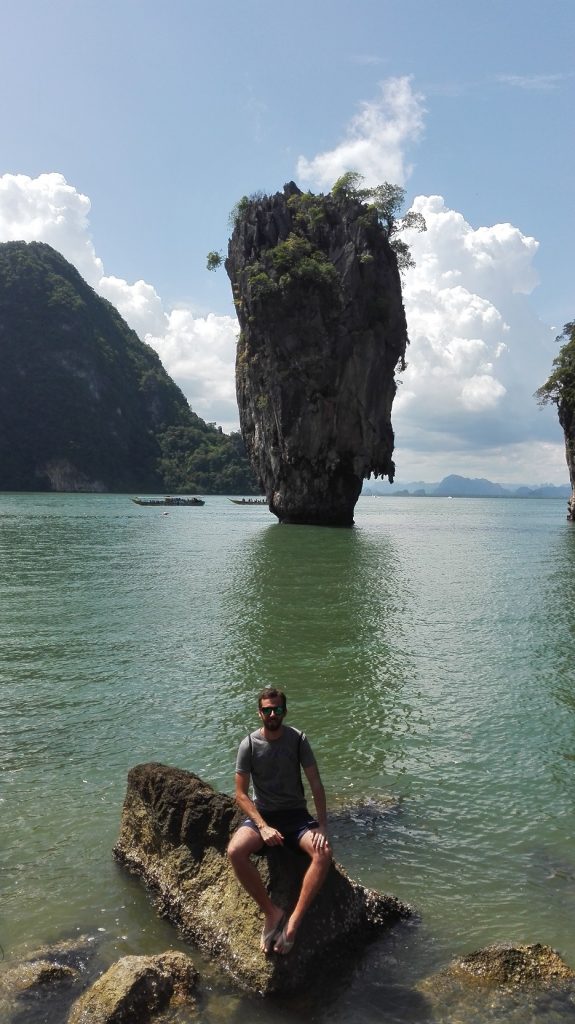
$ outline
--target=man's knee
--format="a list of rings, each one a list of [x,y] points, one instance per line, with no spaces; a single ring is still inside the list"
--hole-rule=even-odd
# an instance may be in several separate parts
[[[228,845],[227,850],[227,857],[232,864],[236,863],[241,859],[245,858],[245,854],[242,850],[241,846],[237,840],[236,836],[233,836]]]
[[[227,855],[230,862],[234,865],[244,862],[249,859],[256,850],[258,846],[258,838],[252,830],[240,828],[232,837],[227,848]]]

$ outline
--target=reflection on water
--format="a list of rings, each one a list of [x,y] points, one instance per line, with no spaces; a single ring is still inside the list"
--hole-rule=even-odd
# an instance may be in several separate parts
[[[544,594],[547,614],[553,629],[541,636],[538,651],[538,666],[548,689],[569,712],[575,711],[575,675],[573,671],[573,649],[575,642],[575,530],[569,529],[556,537],[550,549],[550,570]],[[564,754],[575,754],[575,742],[571,742]],[[575,741],[575,731],[571,738]]]
[[[402,695],[404,683],[413,671],[405,629],[406,582],[391,540],[384,536],[376,539],[356,531],[327,530],[319,528],[270,526],[251,539],[243,552],[229,590],[229,619],[235,623],[226,648],[227,671],[238,681],[236,691],[249,699],[245,714],[253,721],[253,697],[262,686],[272,682],[286,688],[292,721],[305,729],[315,741],[329,775],[341,781],[353,779],[358,789],[375,784],[398,737],[410,730],[413,711]],[[364,734],[366,742],[357,749],[357,739]]]

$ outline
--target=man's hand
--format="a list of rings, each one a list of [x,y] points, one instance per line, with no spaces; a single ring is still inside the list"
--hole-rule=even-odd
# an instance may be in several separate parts
[[[276,829],[266,824],[259,829],[261,837],[265,844],[269,846],[283,845],[284,841],[283,835]]]
[[[319,827],[312,831],[312,846],[317,850],[329,849],[330,846],[326,828]]]

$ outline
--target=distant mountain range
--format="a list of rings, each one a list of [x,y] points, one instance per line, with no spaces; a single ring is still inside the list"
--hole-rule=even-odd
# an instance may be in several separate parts
[[[386,481],[378,480],[364,481],[363,495],[387,495],[399,497],[406,496],[458,497],[555,498],[568,499],[571,494],[570,484],[560,485],[502,485],[480,477],[474,479],[452,474],[442,479],[440,483],[427,483],[422,481],[390,484]]]

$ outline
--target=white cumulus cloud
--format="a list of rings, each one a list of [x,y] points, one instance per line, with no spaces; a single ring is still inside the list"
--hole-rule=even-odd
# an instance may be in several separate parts
[[[348,126],[345,138],[333,149],[309,159],[301,155],[296,166],[300,180],[327,190],[345,171],[354,170],[364,175],[367,186],[371,187],[387,181],[402,185],[407,179],[411,170],[405,159],[405,148],[408,143],[416,141],[422,133],[424,112],[422,95],[414,91],[410,77],[390,78],[380,84],[379,95],[372,101],[363,102],[359,111]]]
[[[218,422],[226,429],[237,429],[238,413],[235,394],[234,369],[238,324],[234,317],[210,314],[206,317],[195,317],[189,310],[177,309],[169,313],[167,330],[158,336],[147,334],[146,339],[157,351],[164,365],[184,392],[196,413],[206,420]]]
[[[404,477],[417,464],[421,473],[421,452],[439,452],[446,472],[455,472],[448,462],[461,463],[462,453],[468,461],[467,475],[491,475],[511,482],[518,473],[518,451],[523,449],[523,480],[533,478],[533,451],[541,450],[549,460],[548,446],[559,431],[551,410],[540,413],[532,394],[548,374],[553,356],[552,330],[537,319],[526,298],[538,282],[533,262],[539,244],[508,223],[473,228],[461,214],[448,208],[441,196],[417,196],[411,208],[424,216],[428,231],[404,233],[417,265],[405,274],[403,291],[410,339],[405,370],[393,410],[398,476]],[[556,455],[560,462],[561,445],[558,438]],[[506,451],[514,455],[507,463]]]
[[[21,174],[0,176],[0,241],[39,241],[47,243],[63,254],[78,270],[88,283],[94,287],[103,275],[102,263],[97,257],[89,235],[89,215],[91,206],[89,198],[67,183],[61,173],[46,173],[34,178]]]

